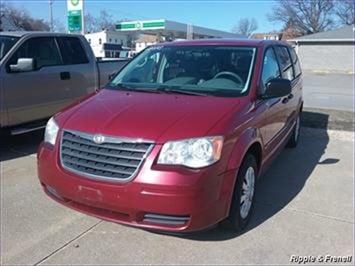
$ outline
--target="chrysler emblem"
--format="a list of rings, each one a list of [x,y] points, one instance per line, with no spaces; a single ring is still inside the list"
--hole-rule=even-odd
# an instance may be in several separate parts
[[[93,140],[96,144],[101,144],[105,142],[105,136],[104,136],[100,134],[96,134],[98,135],[94,135]]]

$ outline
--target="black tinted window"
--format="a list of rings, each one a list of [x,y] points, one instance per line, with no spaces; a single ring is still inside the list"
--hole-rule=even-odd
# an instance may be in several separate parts
[[[45,66],[53,66],[62,64],[58,50],[55,42],[53,38],[49,37],[35,37],[37,38],[32,38],[24,42],[21,46],[10,59],[9,64],[17,64],[17,60],[20,58],[33,58],[35,62],[35,68],[38,69]]]
[[[84,64],[89,62],[86,55],[85,51],[82,45],[80,40],[76,37],[60,37],[57,39],[60,48],[64,63],[65,64]]]
[[[20,38],[16,37],[10,36],[3,35],[5,36],[0,36],[0,60],[2,59],[13,46],[18,40]]]
[[[262,72],[262,84],[265,86],[271,79],[278,78],[280,77],[280,73],[276,57],[274,52],[273,49],[269,48],[266,52],[264,58]]]
[[[281,68],[283,73],[283,78],[291,80],[293,80],[294,77],[292,65],[290,55],[289,55],[287,47],[283,46],[276,46],[275,48],[278,59],[280,63]]]
[[[295,75],[295,77],[297,77],[302,73],[299,60],[295,51],[293,48],[290,48],[289,50],[290,52],[292,61],[294,65]]]

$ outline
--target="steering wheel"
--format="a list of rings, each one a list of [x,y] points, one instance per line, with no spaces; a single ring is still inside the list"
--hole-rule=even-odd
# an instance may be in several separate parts
[[[227,76],[232,77],[233,81],[237,81],[237,83],[242,84],[244,84],[244,82],[240,76],[235,73],[227,71],[223,71],[218,73],[212,78],[215,79],[221,76]]]

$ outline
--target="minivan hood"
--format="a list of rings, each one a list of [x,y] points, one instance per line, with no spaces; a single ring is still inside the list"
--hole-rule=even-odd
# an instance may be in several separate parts
[[[65,112],[72,112],[68,115],[66,120],[61,126],[66,129],[75,130],[93,134],[101,133],[99,134],[132,138],[138,138],[153,141],[157,143],[163,143],[169,140],[181,139],[199,137],[213,134],[212,128],[225,116],[236,111],[241,104],[240,98],[234,98],[194,96],[173,94],[164,94],[113,90],[103,89],[97,94],[77,106],[77,108],[71,108]]]

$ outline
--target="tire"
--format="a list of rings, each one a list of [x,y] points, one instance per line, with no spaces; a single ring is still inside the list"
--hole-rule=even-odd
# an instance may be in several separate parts
[[[297,115],[296,122],[294,128],[292,132],[292,134],[287,144],[286,145],[287,148],[296,148],[299,141],[300,130],[301,116],[301,112]]]
[[[255,190],[258,172],[256,159],[253,155],[248,153],[245,157],[238,172],[235,186],[232,199],[229,215],[225,221],[223,221],[222,226],[233,230],[238,232],[243,230],[247,224],[250,218],[252,212],[255,195]],[[248,187],[248,182],[251,186],[251,190],[245,190],[249,188]],[[244,201],[242,203],[242,197],[244,197]],[[248,193],[248,196],[244,193]]]

